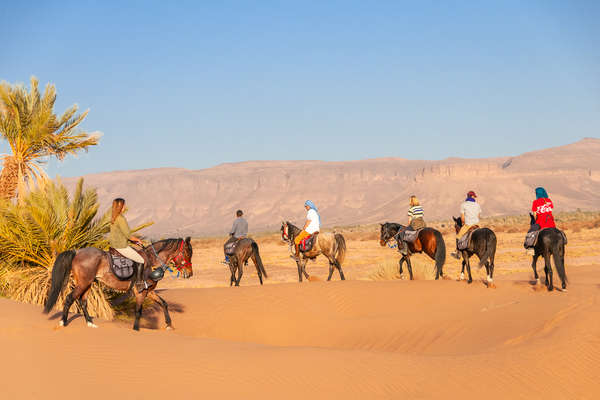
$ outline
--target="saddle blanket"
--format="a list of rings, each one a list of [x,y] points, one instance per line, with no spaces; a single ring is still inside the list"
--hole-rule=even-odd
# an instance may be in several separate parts
[[[528,248],[532,248],[536,246],[539,234],[544,230],[544,229],[527,232],[524,243],[524,247],[527,249]],[[563,237],[565,246],[568,243],[566,235],[563,231],[559,230]]]
[[[312,235],[310,235],[300,241],[299,246],[299,250],[304,253],[304,252],[308,252],[312,250],[313,247],[315,242],[315,238],[316,238],[318,234],[316,233]]]
[[[412,243],[416,241],[420,232],[423,228],[416,230],[406,230],[402,232],[399,238],[402,241],[404,241],[408,243]]]
[[[468,249],[470,242],[471,237],[473,233],[474,232],[479,229],[479,226],[475,225],[469,229],[469,231],[460,238],[458,240],[457,246],[458,250],[464,250]]]
[[[110,265],[111,269],[113,273],[118,279],[123,280],[129,280],[134,274],[136,266],[136,263],[132,260],[121,255],[119,252],[112,248],[109,249]]]
[[[238,241],[236,240],[237,241],[232,241],[225,244],[224,249],[225,254],[229,256],[230,256],[234,255],[235,251]]]

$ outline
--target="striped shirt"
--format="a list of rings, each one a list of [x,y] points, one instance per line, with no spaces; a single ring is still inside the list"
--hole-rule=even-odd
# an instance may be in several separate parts
[[[424,218],[424,211],[422,207],[420,206],[413,206],[409,208],[408,212],[408,216],[413,218]]]

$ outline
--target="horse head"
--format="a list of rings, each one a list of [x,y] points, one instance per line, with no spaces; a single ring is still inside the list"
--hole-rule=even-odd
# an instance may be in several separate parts
[[[452,219],[453,218],[456,233],[458,234],[460,230],[463,225],[463,223],[461,217],[454,217],[453,215]]]
[[[380,229],[380,244],[381,246],[385,246],[397,233],[400,225],[392,223],[387,222],[383,224],[380,224],[381,228]]]
[[[282,224],[280,229],[281,233],[281,239],[286,242],[290,241],[289,229],[289,225],[287,221],[282,221]]]

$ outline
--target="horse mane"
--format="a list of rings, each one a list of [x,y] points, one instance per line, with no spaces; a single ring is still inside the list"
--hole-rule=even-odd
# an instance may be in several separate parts
[[[168,248],[171,248],[174,244],[176,245],[179,241],[184,239],[178,238],[170,238],[168,239],[163,239],[156,242],[152,242],[151,245],[146,246],[145,245],[144,250],[148,249],[150,246],[154,246],[155,251],[158,253]],[[156,246],[160,244],[161,246],[159,247]]]

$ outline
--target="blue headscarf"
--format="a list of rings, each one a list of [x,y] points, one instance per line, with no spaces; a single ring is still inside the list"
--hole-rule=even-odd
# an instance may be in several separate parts
[[[549,197],[546,191],[543,187],[539,187],[535,189],[536,197],[536,199],[545,198],[549,198]]]
[[[311,200],[307,200],[304,204],[304,205],[309,207],[311,209],[315,210],[319,219],[319,226],[320,224],[320,215],[316,206]]]

